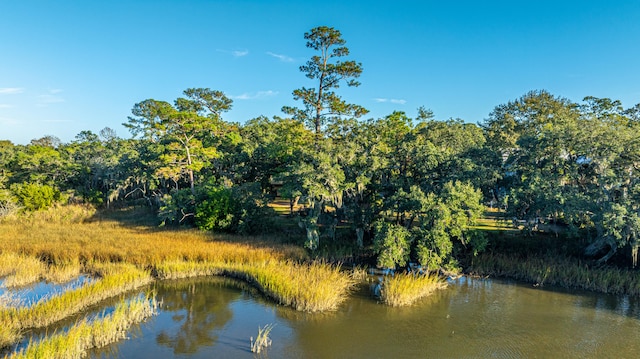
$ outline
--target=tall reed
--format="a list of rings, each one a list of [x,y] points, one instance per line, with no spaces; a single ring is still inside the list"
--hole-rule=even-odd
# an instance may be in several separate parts
[[[613,267],[601,267],[593,266],[582,260],[567,258],[549,254],[545,255],[531,255],[521,256],[484,253],[475,258],[469,270],[474,274],[501,277],[507,277],[532,283],[538,286],[552,285],[570,288],[576,288],[605,293],[617,294],[640,295],[640,276],[637,271]]]
[[[20,340],[22,336],[20,330],[16,328],[16,326],[7,325],[3,322],[0,326],[0,348],[6,348]]]
[[[211,262],[176,261],[166,262],[156,265],[155,269],[159,278],[173,279],[209,275],[223,275],[247,281],[255,286],[267,296],[272,298],[281,304],[289,306],[301,311],[315,312],[319,311],[334,310],[344,301],[355,282],[337,266],[320,262],[301,264],[289,261],[272,260],[255,263]]]
[[[89,349],[101,347],[126,337],[126,332],[131,325],[141,322],[156,312],[157,304],[155,297],[146,297],[120,302],[112,313],[98,320],[90,322],[85,319],[74,325],[65,333],[56,334],[37,342],[31,342],[24,350],[11,354],[8,358],[16,359],[21,358],[50,358],[55,359],[78,358],[86,356]]]
[[[269,336],[275,324],[268,324],[263,327],[258,327],[258,334],[254,342],[253,337],[250,338],[251,352],[259,354],[262,350],[267,348],[272,344],[272,340]]]
[[[79,276],[82,268],[77,258],[73,259],[57,264],[47,264],[36,257],[7,251],[0,253],[0,277],[5,277],[3,283],[4,287],[16,287],[28,285],[39,281],[44,280],[56,283],[63,283],[71,280]]]
[[[446,283],[443,279],[436,275],[431,275],[407,273],[401,273],[393,276],[386,276],[383,281],[380,293],[380,298],[383,303],[395,307],[412,305],[416,301],[429,295],[439,289],[446,287]]]
[[[9,252],[2,252],[0,255],[0,277],[6,276],[3,283],[6,287],[24,286],[38,281],[46,270],[45,264],[36,258],[15,253]]]
[[[0,325],[6,328],[5,336],[1,339],[5,345],[11,343],[11,337],[15,340],[17,333],[25,329],[34,328],[42,328],[79,312],[101,301],[140,287],[149,283],[151,279],[148,273],[131,265],[110,264],[96,267],[96,271],[102,270],[105,275],[99,280],[76,289],[64,292],[37,303],[28,307],[8,307],[0,309]]]

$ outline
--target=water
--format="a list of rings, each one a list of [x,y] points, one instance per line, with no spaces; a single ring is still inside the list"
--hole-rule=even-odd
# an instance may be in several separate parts
[[[19,287],[11,288],[4,287],[4,281],[0,278],[0,304],[7,306],[24,306],[28,307],[40,301],[62,293],[66,291],[75,289],[90,283],[95,279],[84,275],[81,275],[69,281],[62,283],[57,283],[42,281]]]
[[[637,358],[640,348],[640,304],[636,298],[544,289],[503,281],[461,278],[445,289],[409,308],[392,308],[376,303],[363,287],[336,312],[319,314],[300,313],[265,300],[247,286],[218,278],[160,282],[157,286],[158,297],[165,303],[159,315],[134,328],[128,339],[92,353],[92,357],[147,358],[275,358],[395,358],[404,357],[427,358]],[[250,352],[250,337],[266,324],[275,324],[270,336],[274,344],[258,356]]]

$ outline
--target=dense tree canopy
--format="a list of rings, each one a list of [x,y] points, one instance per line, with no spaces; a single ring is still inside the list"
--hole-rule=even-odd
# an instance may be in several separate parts
[[[173,104],[151,98],[135,104],[126,126],[134,137],[124,140],[107,127],[98,134],[83,130],[70,144],[49,135],[23,146],[0,140],[0,215],[45,208],[56,202],[82,202],[108,207],[142,203],[156,209],[162,224],[192,225],[208,230],[260,233],[274,230],[302,240],[311,251],[345,248],[352,252],[373,251],[379,266],[394,267],[417,261],[430,271],[455,266],[457,258],[473,256],[487,247],[487,237],[475,227],[487,207],[498,207],[515,225],[524,226],[526,235],[544,231],[563,238],[582,237],[584,254],[605,262],[624,249],[636,266],[640,236],[640,105],[625,109],[618,100],[587,97],[579,104],[543,91],[535,91],[496,107],[480,125],[458,119],[436,120],[430,110],[420,108],[415,119],[399,110],[381,118],[359,119],[368,112],[362,106],[347,103],[337,92],[341,84],[357,86],[362,64],[341,58],[351,55],[339,30],[321,26],[306,33],[307,47],[317,52],[300,70],[315,85],[294,90],[293,98],[301,101],[301,108],[284,107],[287,118],[258,117],[239,124],[226,122],[222,116],[233,104],[221,91],[202,88],[187,89]],[[268,205],[284,200],[287,208],[279,216]]]

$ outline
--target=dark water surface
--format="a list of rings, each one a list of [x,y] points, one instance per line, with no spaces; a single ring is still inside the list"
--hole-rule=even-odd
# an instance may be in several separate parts
[[[273,304],[242,284],[219,278],[212,278],[162,282],[157,285],[158,298],[164,302],[159,314],[133,329],[129,339],[91,353],[95,358],[265,358],[640,358],[640,304],[637,298],[543,289],[504,281],[463,278],[411,308],[392,308],[376,303],[363,288],[334,313],[316,314],[302,313]],[[259,355],[250,352],[250,337],[267,324],[276,324],[270,335],[273,345]]]

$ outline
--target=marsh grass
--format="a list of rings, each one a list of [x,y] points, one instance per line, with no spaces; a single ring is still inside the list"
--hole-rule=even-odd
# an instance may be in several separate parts
[[[343,302],[356,282],[341,271],[339,266],[321,262],[314,262],[306,264],[301,264],[289,262],[267,262],[246,269],[246,273],[251,276],[267,295],[272,297],[282,304],[292,307],[300,311],[314,312],[335,310]]]
[[[258,332],[255,342],[252,337],[250,338],[251,348],[251,352],[259,354],[262,350],[267,348],[272,344],[272,340],[269,336],[275,324],[268,324],[263,327],[258,327]]]
[[[97,213],[94,207],[87,205],[64,205],[56,204],[50,208],[43,210],[28,212],[21,212],[17,211],[5,216],[0,217],[0,223],[7,224],[30,224],[53,223],[81,223],[89,220]]]
[[[11,326],[1,325],[0,328],[0,348],[8,347],[13,344],[20,340],[22,333],[17,329]]]
[[[100,279],[87,285],[52,296],[27,307],[7,307],[0,309],[0,327],[4,327],[4,331],[0,333],[0,343],[6,346],[20,338],[20,333],[26,329],[35,328],[42,328],[82,311],[90,306],[112,297],[143,286],[150,283],[152,279],[148,273],[131,265],[121,264],[95,264],[94,268],[96,274],[102,276]]]
[[[3,252],[0,256],[0,277],[4,277],[3,286],[8,287],[13,287],[24,286],[39,281],[43,273],[47,272],[45,264],[36,258],[9,252]]]
[[[427,296],[439,289],[445,288],[447,284],[443,279],[436,275],[431,275],[407,273],[402,273],[391,276],[386,276],[383,281],[380,296],[381,301],[386,304],[395,307],[412,305],[418,300]]]
[[[547,285],[581,289],[605,293],[616,294],[640,295],[640,276],[637,271],[613,267],[600,267],[592,266],[587,262],[576,259],[572,259],[550,254],[537,256],[533,255],[522,256],[485,253],[475,258],[470,268],[470,273],[486,276],[506,277],[531,283],[537,286]]]
[[[319,262],[308,263],[305,251],[299,247],[278,243],[277,239],[270,237],[244,237],[225,235],[214,235],[196,230],[161,230],[93,214],[89,209],[64,209],[63,214],[43,213],[23,218],[4,218],[0,223],[0,267],[10,284],[14,275],[31,275],[30,279],[21,282],[42,280],[63,281],[79,274],[89,275],[96,280],[51,296],[27,306],[0,308],[0,346],[7,346],[19,338],[22,331],[34,328],[43,328],[82,311],[104,300],[143,286],[158,278],[183,278],[200,276],[221,275],[244,280],[278,303],[309,312],[335,310],[346,298],[355,281],[338,266]],[[127,212],[129,217],[137,212]]]
[[[65,333],[55,334],[37,342],[32,342],[22,351],[12,354],[7,358],[77,358],[86,356],[88,349],[99,348],[126,337],[127,330],[134,324],[139,323],[156,313],[157,303],[154,296],[119,302],[112,314],[105,316],[101,319],[90,322],[85,319],[75,324]]]
[[[355,282],[352,278],[341,272],[338,266],[320,262],[315,262],[304,264],[291,261],[272,260],[253,263],[173,261],[160,263],[155,268],[158,277],[162,279],[173,279],[194,277],[199,276],[222,275],[246,281],[258,288],[263,294],[281,304],[292,307],[301,311],[314,312],[334,310],[346,299]]]
[[[359,266],[355,266],[350,270],[349,274],[352,279],[357,282],[365,282],[368,277],[368,271],[366,267]]]
[[[123,262],[145,266],[168,260],[220,261],[249,262],[275,258],[286,259],[293,258],[300,260],[307,258],[303,250],[295,246],[268,243],[260,239],[235,236],[217,236],[197,230],[159,230],[155,228],[125,226],[118,222],[106,220],[86,223],[67,223],[45,222],[35,226],[28,223],[0,223],[0,249],[4,252],[20,253],[27,256],[39,258],[46,263],[58,265],[77,261],[82,262]]]
[[[67,282],[80,275],[82,267],[77,258],[58,264],[48,264],[35,257],[11,252],[4,252],[0,254],[0,277],[4,277],[3,284],[4,287],[19,287],[28,285],[43,280],[55,283],[62,283]]]

